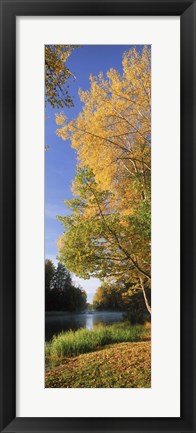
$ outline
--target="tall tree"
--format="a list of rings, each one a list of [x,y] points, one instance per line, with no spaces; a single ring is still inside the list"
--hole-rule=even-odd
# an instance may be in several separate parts
[[[55,272],[55,267],[52,261],[48,259],[46,259],[45,262],[45,286],[46,292],[50,292],[49,291],[51,288],[52,282]]]
[[[70,138],[73,148],[78,151],[79,166],[77,175],[73,183],[73,191],[77,198],[67,203],[72,210],[71,216],[60,218],[65,227],[66,231],[59,241],[59,251],[61,259],[70,270],[81,276],[87,278],[93,275],[99,278],[109,278],[117,280],[123,276],[125,283],[133,282],[142,291],[147,309],[151,310],[145,291],[145,287],[150,287],[150,245],[151,187],[150,183],[151,161],[151,101],[150,97],[151,83],[151,73],[150,48],[145,46],[141,54],[135,48],[124,54],[122,63],[123,69],[123,75],[111,68],[105,79],[101,73],[98,77],[91,77],[91,89],[85,92],[80,91],[80,97],[84,104],[83,110],[76,119],[68,123],[63,113],[57,116],[57,123],[63,126],[57,130],[57,134],[65,140]]]
[[[45,293],[46,291],[45,301],[46,311],[75,311],[82,310],[86,308],[86,303],[87,299],[86,292],[80,288],[74,286],[70,273],[61,262],[58,263],[57,268],[55,268],[51,260],[46,259],[45,264],[45,276],[46,274],[45,283]]]
[[[72,286],[72,281],[70,273],[61,262],[58,262],[57,268],[56,268],[52,283],[52,288],[60,293],[68,289]]]
[[[51,295],[52,283],[55,273],[55,267],[52,261],[48,259],[46,259],[45,262],[45,307],[46,311],[50,309],[51,299]]]

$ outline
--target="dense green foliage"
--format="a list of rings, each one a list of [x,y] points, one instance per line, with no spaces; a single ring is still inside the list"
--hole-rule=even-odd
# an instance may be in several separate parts
[[[108,344],[123,342],[131,342],[142,341],[146,332],[145,328],[141,325],[138,325],[130,327],[130,325],[122,323],[109,326],[100,325],[92,330],[85,329],[81,329],[76,331],[69,331],[65,333],[62,333],[54,337],[51,342],[46,344],[46,355],[54,357],[71,357],[76,356],[80,354],[94,351]]]
[[[69,272],[62,263],[58,262],[57,268],[55,268],[51,260],[46,259],[45,264],[45,307],[46,311],[80,311],[86,308],[86,301],[87,297],[85,291],[79,288],[74,286]]]

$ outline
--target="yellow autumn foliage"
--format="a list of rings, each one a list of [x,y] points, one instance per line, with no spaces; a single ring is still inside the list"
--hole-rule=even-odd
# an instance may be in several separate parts
[[[97,77],[90,76],[90,89],[86,91],[79,90],[80,99],[83,103],[83,108],[75,120],[67,122],[63,112],[56,116],[56,123],[62,126],[57,129],[58,136],[65,140],[70,139],[72,147],[77,151],[79,169],[83,170],[73,182],[72,187],[73,194],[81,200],[80,206],[73,204],[73,219],[69,218],[64,221],[67,230],[60,242],[60,253],[63,260],[72,267],[72,271],[84,276],[93,274],[99,277],[101,272],[104,278],[111,274],[113,279],[123,275],[124,281],[130,282],[148,279],[148,287],[150,287],[150,217],[151,173],[151,68],[150,47],[144,47],[142,52],[132,49],[125,53],[122,60],[122,75],[112,67],[107,73],[105,78],[101,72]]]

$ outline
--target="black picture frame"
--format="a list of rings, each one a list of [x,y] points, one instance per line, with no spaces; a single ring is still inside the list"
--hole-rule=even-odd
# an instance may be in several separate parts
[[[0,316],[1,323],[0,348],[0,430],[4,432],[108,432],[114,431],[119,432],[127,431],[132,432],[183,432],[190,433],[196,431],[196,355],[196,291],[195,286],[196,268],[195,264],[196,226],[195,222],[196,210],[195,190],[196,184],[196,149],[195,145],[196,79],[196,1],[184,0],[147,0],[107,1],[25,0],[0,0],[1,34],[1,47],[0,51],[1,59],[1,97],[0,130],[1,134],[0,199]],[[47,418],[16,418],[16,343],[15,328],[16,314],[15,310],[16,304],[16,179],[16,95],[15,71],[16,51],[16,16],[60,16],[62,15],[77,15],[81,16],[102,15],[173,16],[180,15],[181,53],[181,416],[177,418]]]

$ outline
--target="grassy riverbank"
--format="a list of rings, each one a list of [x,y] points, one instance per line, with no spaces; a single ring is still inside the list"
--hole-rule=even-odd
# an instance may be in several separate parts
[[[145,341],[136,343],[130,342],[113,344],[95,352],[80,355],[76,357],[64,359],[54,368],[50,368],[46,370],[45,384],[46,388],[149,388],[151,385],[150,350],[150,341]]]
[[[98,326],[92,330],[84,329],[80,329],[76,331],[70,331],[62,333],[54,337],[50,343],[46,343],[46,357],[53,358],[73,357],[85,353],[92,352],[109,344],[119,343],[124,342],[134,342],[143,341],[149,334],[149,329],[142,325],[138,325],[132,326],[126,323],[119,323],[111,326],[107,326],[103,325]]]
[[[71,331],[61,334],[54,338],[51,342],[46,344],[46,369],[45,386],[50,388],[143,388],[150,387],[151,376],[150,359],[151,361],[150,325],[139,325],[131,326],[126,323],[120,323],[110,326],[101,325],[92,330],[82,329],[75,332]]]

